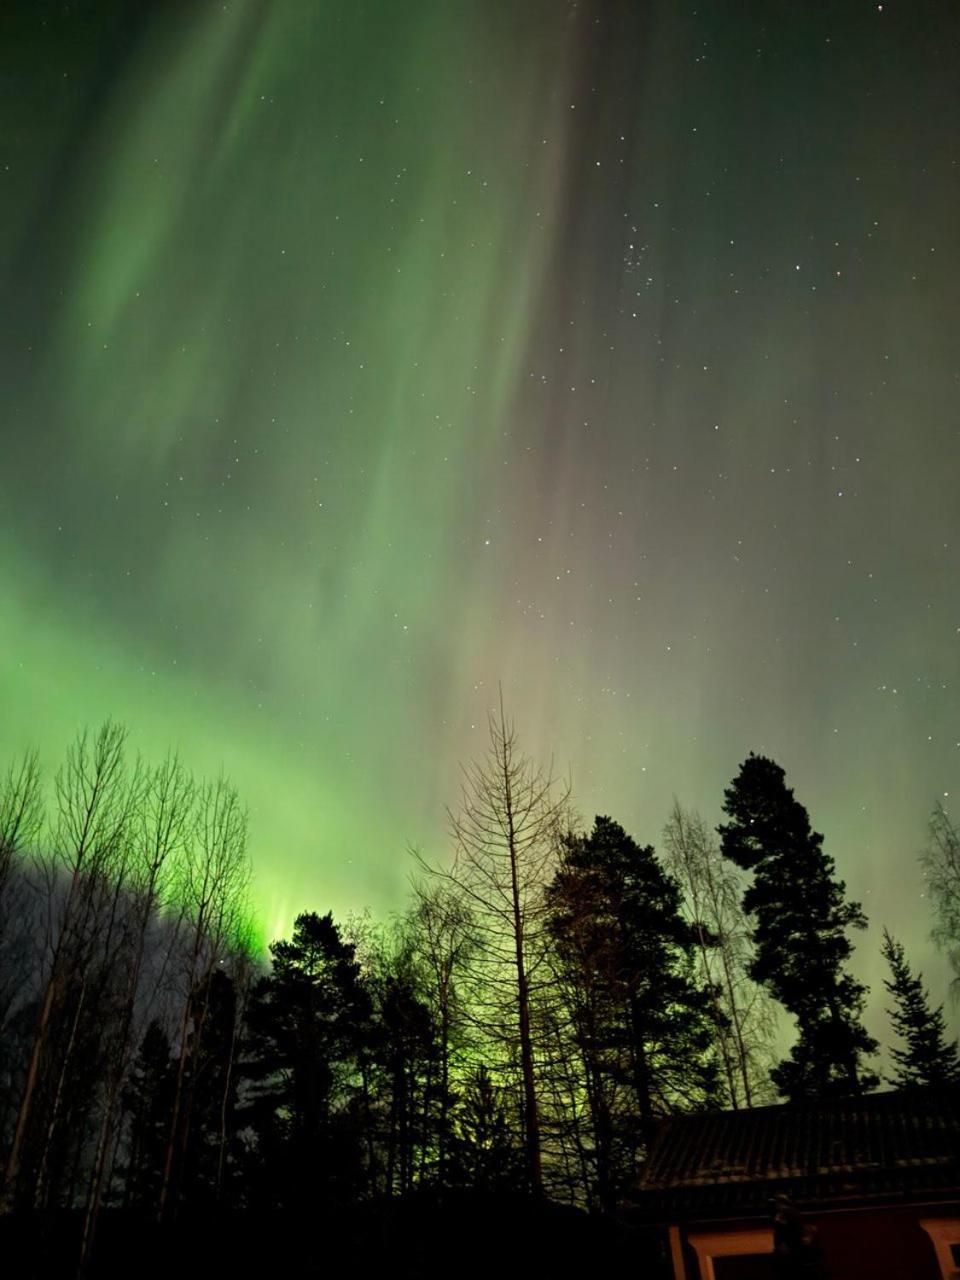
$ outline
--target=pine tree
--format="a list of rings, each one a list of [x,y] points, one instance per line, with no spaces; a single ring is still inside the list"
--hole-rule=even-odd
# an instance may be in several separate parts
[[[897,1068],[891,1082],[899,1086],[960,1084],[960,1062],[957,1043],[949,1044],[945,1039],[945,1024],[941,1006],[931,1011],[920,973],[914,976],[905,958],[903,946],[884,929],[882,953],[890,968],[891,978],[883,983],[895,1002],[895,1007],[888,1011],[894,1031],[904,1044],[903,1048],[891,1047],[891,1056]]]
[[[333,1189],[350,1192],[358,1176],[359,1156],[344,1120],[355,1080],[358,1051],[370,1025],[370,997],[363,984],[353,945],[344,941],[330,914],[304,913],[296,919],[292,939],[271,943],[272,971],[255,985],[247,1010],[248,1041],[244,1072],[250,1082],[246,1120],[256,1137],[262,1200],[279,1204],[309,1205]]]
[[[755,956],[749,971],[795,1017],[799,1036],[789,1057],[772,1070],[771,1077],[781,1093],[792,1100],[840,1093],[859,1094],[875,1086],[878,1080],[862,1063],[878,1047],[860,1022],[867,989],[845,970],[853,948],[846,931],[867,926],[860,904],[845,901],[845,883],[836,879],[834,861],[822,848],[823,837],[811,829],[808,813],[785,784],[783,769],[768,758],[751,754],[726,792],[723,808],[731,821],[719,828],[723,854],[741,868],[754,871],[753,882],[744,894],[743,909],[753,915]]]
[[[655,1120],[668,1112],[716,1104],[718,1077],[709,995],[694,983],[693,932],[682,916],[679,885],[664,869],[650,846],[639,847],[615,821],[599,816],[590,835],[568,837],[559,871],[549,889],[550,926],[556,940],[560,970],[584,1072],[584,1089],[592,1109],[598,1201],[610,1207],[650,1137]]]

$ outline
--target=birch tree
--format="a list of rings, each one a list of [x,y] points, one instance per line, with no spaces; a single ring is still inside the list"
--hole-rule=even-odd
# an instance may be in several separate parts
[[[6,1167],[1,1207],[8,1208],[24,1198],[21,1171],[28,1136],[33,1132],[37,1153],[29,1199],[36,1200],[62,1100],[67,1069],[90,991],[91,966],[104,932],[114,922],[103,911],[111,900],[116,905],[116,888],[128,830],[136,802],[136,783],[127,778],[125,763],[126,731],[108,720],[94,736],[83,730],[69,751],[55,782],[56,818],[49,851],[37,854],[36,865],[45,886],[47,915],[36,1027]],[[45,1071],[50,1077],[42,1116],[37,1114],[39,1087]],[[56,1056],[49,1051],[56,1030],[59,1041]]]
[[[85,1265],[92,1245],[122,1093],[136,1047],[136,1017],[151,930],[160,915],[169,908],[174,866],[185,850],[193,809],[195,786],[175,755],[148,774],[131,838],[131,852],[127,867],[128,919],[121,952],[123,962],[122,995],[116,1024],[110,1040],[101,1116],[86,1198],[81,1247],[81,1271]]]
[[[0,780],[0,1030],[25,987],[24,954],[30,947],[25,933],[23,868],[30,853],[34,850],[43,825],[44,812],[39,761],[36,751],[27,751],[10,767]]]
[[[158,1207],[161,1219],[169,1214],[175,1201],[176,1186],[189,1141],[194,1082],[191,1062],[200,1052],[212,971],[225,959],[236,936],[248,917],[246,901],[250,874],[247,853],[247,817],[235,788],[222,776],[200,788],[195,805],[192,828],[184,848],[179,876],[174,888],[181,908],[182,959],[176,1078]]]
[[[952,986],[954,996],[960,998],[960,832],[944,806],[938,802],[930,819],[928,844],[920,856],[935,915],[935,924],[931,937],[947,956],[955,975]]]
[[[742,908],[743,885],[740,878],[723,859],[716,838],[696,812],[686,811],[676,801],[664,830],[664,862],[685,894],[683,908],[694,934],[700,979],[710,996],[717,1043],[729,1103],[733,1110],[773,1101],[769,1071],[774,1062],[775,1008],[763,989],[750,978],[748,970],[751,958],[750,923]]]

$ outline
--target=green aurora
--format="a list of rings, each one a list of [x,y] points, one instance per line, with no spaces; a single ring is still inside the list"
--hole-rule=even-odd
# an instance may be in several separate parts
[[[930,923],[915,860],[929,809],[958,779],[958,375],[955,328],[959,22],[942,4],[938,27],[887,6],[717,5],[458,0],[35,5],[4,6],[0,226],[3,403],[0,546],[2,745],[6,755],[36,741],[51,769],[78,726],[116,716],[149,758],[174,745],[198,772],[227,771],[250,804],[258,911],[272,937],[302,908],[387,911],[402,903],[412,843],[442,857],[460,761],[480,752],[499,681],[529,750],[569,773],[582,814],[607,812],[655,844],[674,794],[716,820],[723,787],[751,748],[777,758],[872,920],[857,963],[877,987],[879,927],[898,932],[941,995],[947,971],[924,939]]]

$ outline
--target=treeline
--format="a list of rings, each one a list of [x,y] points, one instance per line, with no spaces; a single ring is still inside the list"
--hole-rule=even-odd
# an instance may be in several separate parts
[[[851,933],[866,924],[776,763],[751,754],[724,795],[725,823],[716,831],[675,804],[657,853],[606,816],[582,830],[563,788],[525,757],[503,713],[492,721],[488,755],[465,770],[461,801],[451,813],[453,856],[436,864],[418,855],[409,905],[388,923],[305,912],[263,958],[252,923],[246,811],[228,781],[197,782],[174,756],[153,767],[129,757],[124,731],[113,723],[76,739],[47,796],[35,754],[13,763],[0,788],[0,1117],[4,1209],[31,1212],[71,1209],[80,1217],[80,1265],[89,1258],[105,1206],[168,1222],[185,1209],[297,1210],[432,1192],[522,1192],[612,1213],[630,1188],[658,1118],[679,1110],[739,1107],[876,1088],[875,1044],[861,1022],[866,989],[849,972]],[[894,1044],[892,1084],[935,1084],[960,1080],[956,1049],[896,939],[885,933]],[[940,942],[960,965],[960,837],[940,808],[925,860]],[[778,1018],[788,1013],[797,1032],[788,1056],[777,1062]]]

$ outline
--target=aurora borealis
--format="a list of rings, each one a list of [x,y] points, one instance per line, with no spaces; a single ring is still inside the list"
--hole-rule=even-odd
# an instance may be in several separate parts
[[[915,859],[931,804],[960,786],[957,269],[960,196],[960,16],[948,3],[732,4],[550,0],[255,0],[48,4],[15,0],[0,15],[0,279],[2,416],[0,600],[4,753],[36,741],[51,768],[78,725],[116,716],[150,757],[176,745],[193,768],[230,773],[250,805],[258,906],[272,935],[303,907],[389,910],[403,899],[411,843],[441,854],[460,761],[479,752],[499,681],[528,749],[569,773],[581,813],[607,813],[655,844],[675,794],[716,822],[723,788],[751,748],[776,757],[871,919],[856,966],[878,988],[880,926],[900,934],[941,999],[947,970],[925,941],[930,924]]]

